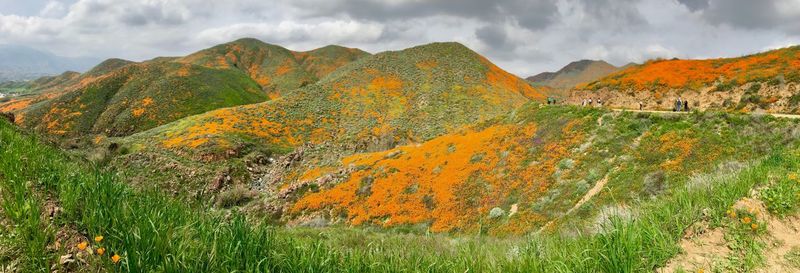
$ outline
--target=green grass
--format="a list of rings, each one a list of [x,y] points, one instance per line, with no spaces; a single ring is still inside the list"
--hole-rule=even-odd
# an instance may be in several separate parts
[[[0,188],[2,195],[2,218],[13,223],[8,239],[0,240],[20,263],[24,272],[46,271],[65,250],[49,250],[56,227],[72,226],[85,236],[104,235],[109,253],[118,253],[124,258],[118,266],[106,261],[93,265],[120,272],[466,272],[620,272],[649,272],[661,266],[680,250],[677,244],[685,228],[702,217],[704,210],[710,210],[711,223],[722,223],[726,209],[756,186],[772,177],[781,176],[799,165],[796,152],[778,152],[738,172],[715,177],[700,185],[677,188],[659,197],[641,203],[633,220],[614,219],[598,234],[568,235],[543,234],[501,241],[493,238],[402,234],[354,229],[336,230],[279,229],[258,223],[234,212],[214,211],[152,191],[134,191],[112,173],[85,166],[81,160],[69,158],[56,149],[43,145],[3,122],[0,126]],[[42,221],[41,208],[47,198],[58,201],[64,212],[52,221]]]
[[[789,177],[783,177],[771,185],[770,185],[761,192],[761,198],[765,203],[769,211],[782,217],[797,211],[800,206],[800,180],[798,180],[796,173],[792,173]]]

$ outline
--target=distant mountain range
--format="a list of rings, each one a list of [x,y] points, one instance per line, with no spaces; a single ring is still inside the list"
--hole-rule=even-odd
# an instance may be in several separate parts
[[[560,89],[568,89],[580,84],[590,83],[607,75],[636,64],[629,64],[622,67],[617,67],[601,60],[581,60],[570,63],[556,72],[545,72],[526,78],[530,82],[536,85],[542,85]]]
[[[58,75],[66,71],[75,71],[82,72],[87,70],[99,61],[93,58],[75,58],[63,57],[28,47],[16,45],[0,45],[0,82],[32,80],[44,76]]]

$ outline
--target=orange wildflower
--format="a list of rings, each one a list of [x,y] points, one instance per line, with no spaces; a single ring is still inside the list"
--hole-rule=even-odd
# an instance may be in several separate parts
[[[104,238],[105,237],[99,235],[94,238],[95,242],[100,243]]]
[[[746,224],[750,224],[752,221],[753,220],[749,217],[745,217],[741,220],[742,222],[742,223]]]
[[[752,230],[757,230],[759,227],[760,226],[756,223],[753,223],[750,225]]]
[[[97,254],[99,255],[103,255],[105,252],[105,248],[101,248],[103,247],[99,248],[96,251]]]
[[[82,251],[86,249],[88,246],[88,242],[84,242],[86,241],[79,243],[77,246],[78,249]]]
[[[112,262],[116,264],[117,263],[120,261],[121,257],[118,255],[116,254],[111,257]]]

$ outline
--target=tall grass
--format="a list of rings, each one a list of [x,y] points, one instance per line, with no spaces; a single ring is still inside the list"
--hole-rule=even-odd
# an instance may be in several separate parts
[[[543,234],[518,239],[506,249],[485,238],[409,235],[387,233],[357,237],[349,236],[308,236],[299,231],[274,228],[235,213],[212,211],[164,195],[156,191],[135,191],[114,175],[69,158],[61,152],[19,132],[3,121],[0,126],[0,185],[2,196],[3,217],[14,223],[14,247],[25,272],[48,271],[51,264],[57,263],[60,252],[47,249],[54,241],[54,226],[73,225],[84,236],[105,235],[107,251],[124,257],[119,264],[107,262],[100,265],[111,271],[126,272],[649,272],[661,266],[679,251],[678,241],[688,226],[703,217],[703,211],[709,212],[711,222],[719,222],[730,205],[743,196],[755,185],[797,166],[797,157],[789,153],[777,153],[735,174],[719,177],[698,186],[680,188],[638,205],[633,220],[613,219],[601,233],[574,236]],[[47,199],[57,201],[64,211],[54,221],[43,221],[41,208]],[[367,242],[352,242],[359,247],[345,247],[345,242],[362,239]],[[427,244],[432,238],[439,243]]]

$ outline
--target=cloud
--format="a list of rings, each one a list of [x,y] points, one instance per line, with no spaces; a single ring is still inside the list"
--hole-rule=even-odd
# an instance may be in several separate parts
[[[56,17],[63,16],[66,11],[66,7],[63,3],[56,1],[49,1],[45,6],[40,12],[39,15],[43,17]]]
[[[679,0],[677,1],[684,5],[688,8],[693,11],[704,9],[708,7],[709,5],[709,0]]]
[[[374,21],[392,21],[439,16],[449,16],[469,18],[474,18],[486,22],[494,23],[506,21],[516,21],[520,26],[530,29],[540,29],[545,27],[553,21],[553,15],[557,11],[556,0],[500,0],[496,1],[474,0],[431,0],[427,1],[411,0],[393,0],[389,1],[375,0],[331,0],[327,1],[307,0],[296,0],[290,2],[306,11],[304,15],[308,17],[312,17],[345,15],[352,18]]]
[[[487,25],[476,30],[475,34],[478,39],[485,44],[495,49],[502,50],[507,50],[512,49],[516,46],[509,43],[506,31],[502,26],[496,25]]]
[[[204,30],[197,35],[199,41],[206,43],[222,43],[230,41],[243,37],[252,37],[259,38],[266,41],[289,42],[303,42],[313,40],[321,40],[330,41],[334,43],[353,42],[367,42],[374,41],[381,37],[383,30],[383,25],[372,23],[363,23],[352,21],[327,21],[319,23],[300,23],[293,21],[284,21],[277,24],[261,23],[243,23]]]

